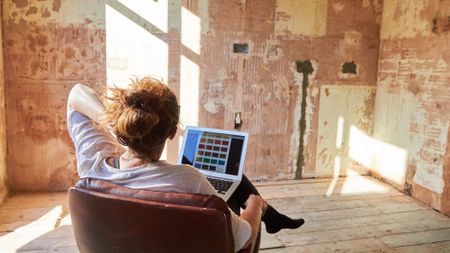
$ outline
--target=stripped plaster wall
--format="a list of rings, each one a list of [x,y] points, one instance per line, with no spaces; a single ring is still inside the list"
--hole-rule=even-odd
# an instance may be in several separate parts
[[[387,167],[380,163],[373,168],[374,173],[390,182],[398,188],[410,194],[414,197],[445,213],[450,214],[450,166],[449,162],[450,90],[450,33],[448,26],[450,11],[450,2],[434,0],[408,1],[385,0],[381,30],[381,37],[378,80],[374,121],[374,138],[393,148],[391,150],[403,158]],[[389,156],[384,159],[393,161],[398,160],[394,155],[389,160]]]
[[[341,157],[342,165],[358,166],[360,173],[367,173],[367,168],[349,157],[350,141],[350,130],[356,128],[367,135],[372,133],[372,113],[377,75],[379,32],[382,4],[377,0],[234,0],[230,1],[188,0],[146,1],[142,0],[85,0],[75,1],[3,0],[4,50],[5,54],[8,116],[7,121],[9,183],[12,190],[64,190],[76,180],[74,151],[65,129],[65,106],[67,93],[74,83],[83,82],[102,92],[107,84],[123,84],[130,74],[141,75],[151,74],[164,79],[175,90],[181,103],[181,123],[229,129],[234,129],[236,113],[240,113],[243,131],[249,132],[251,136],[246,161],[246,172],[249,177],[264,179],[325,176],[333,176],[336,170],[332,163],[318,169],[316,163],[318,155],[324,161]],[[335,143],[338,135],[336,127],[340,115],[344,118],[342,133],[345,137],[340,149],[317,149],[329,143]],[[168,161],[176,161],[182,130],[177,140],[169,143],[166,154]],[[155,7],[163,18],[158,20],[144,10]]]
[[[1,12],[1,5],[0,8],[0,205],[8,193],[7,182],[7,175],[6,152],[6,130],[5,109],[5,84],[4,73],[3,50],[3,42],[1,22],[2,13]]]
[[[67,93],[74,83],[81,82],[103,92],[107,84],[122,84],[130,74],[141,75],[151,74],[166,80],[178,95],[182,106],[182,123],[229,129],[234,127],[236,113],[240,113],[243,130],[251,134],[245,172],[252,178],[286,178],[346,175],[345,169],[353,169],[363,174],[371,167],[372,172],[415,197],[446,213],[450,213],[450,180],[449,77],[449,34],[445,21],[450,14],[449,1],[428,0],[414,1],[385,0],[383,6],[379,0],[237,0],[229,1],[187,0],[147,1],[113,0],[75,1],[3,0],[2,19],[5,78],[0,67],[0,123],[4,114],[1,108],[4,87],[8,110],[6,128],[0,126],[0,138],[8,128],[8,179],[11,190],[64,190],[76,180],[73,148],[65,130],[65,106]],[[181,131],[177,141],[169,143],[166,156],[171,162],[176,160]],[[0,200],[5,178],[5,158],[0,156]],[[163,19],[151,19],[162,12]],[[5,154],[5,147],[1,143],[0,154]],[[151,7],[154,12],[146,12],[144,6]],[[234,52],[235,46],[241,46],[240,52]]]
[[[200,115],[200,123],[212,127],[233,128],[235,113],[240,112],[243,123],[242,130],[250,132],[250,137],[246,173],[253,178],[283,178],[329,176],[334,174],[333,165],[324,167],[316,166],[316,158],[334,161],[336,156],[341,156],[343,164],[349,164],[348,143],[343,143],[342,149],[318,149],[322,143],[336,143],[336,129],[329,125],[335,125],[340,113],[346,115],[344,131],[347,136],[352,124],[371,135],[372,113],[375,92],[379,37],[379,23],[381,16],[381,3],[377,1],[304,0],[236,1],[223,2],[209,1],[209,31],[202,35]],[[233,53],[233,43],[247,43],[249,48],[246,54]],[[356,73],[343,73],[343,63],[356,64]],[[329,95],[336,91],[352,101],[366,101],[347,106],[342,97]],[[328,131],[319,132],[319,124],[328,124]],[[358,93],[351,92],[352,88],[366,87]],[[364,112],[364,118],[358,117],[358,111]],[[337,106],[344,109],[340,112],[336,111]],[[325,86],[332,88],[325,91]],[[329,102],[323,105],[320,101]]]
[[[65,115],[67,95],[72,85],[78,82],[86,83],[98,90],[102,90],[106,81],[105,72],[105,53],[104,4],[100,1],[83,0],[79,1],[67,1],[55,0],[51,1],[3,0],[3,17],[4,51],[6,82],[7,128],[8,152],[8,182],[11,190],[63,190],[68,188],[76,179],[74,150],[67,133]]]
[[[342,163],[355,165],[348,156],[348,148],[344,142],[342,150],[317,150],[318,140],[336,140],[336,128],[332,134],[318,132],[321,85],[328,85],[339,90],[341,85],[348,98],[363,102],[351,105],[341,112],[349,116],[344,130],[347,135],[352,124],[371,134],[374,89],[376,82],[381,4],[377,1],[245,1],[237,0],[224,2],[203,0],[179,1],[174,0],[149,3],[122,0],[107,1],[106,18],[108,84],[125,82],[129,73],[141,75],[150,74],[165,79],[176,92],[180,100],[182,125],[197,125],[233,130],[237,113],[243,122],[241,130],[249,132],[251,136],[246,161],[246,174],[253,179],[308,177],[333,175],[335,169],[329,166],[318,173],[315,167],[316,153],[327,159],[338,155],[343,157]],[[347,104],[340,98],[335,98],[323,111],[324,125],[329,121],[328,129],[332,127],[338,116],[332,110],[335,104]],[[168,161],[176,162],[183,132],[180,130],[175,142],[169,142],[166,154]],[[157,23],[153,16],[142,10],[143,6],[157,10],[168,22]],[[312,68],[305,83],[300,63],[309,63]],[[343,63],[354,64],[354,73],[343,73]],[[351,87],[368,87],[359,93],[351,93]],[[235,46],[244,46],[242,53],[235,52]],[[140,65],[151,66],[146,69],[135,66],[133,62]],[[358,13],[358,15],[346,15],[346,13]],[[133,38],[130,43],[124,38]],[[360,172],[367,173],[366,167]],[[145,43],[153,46],[146,48]]]

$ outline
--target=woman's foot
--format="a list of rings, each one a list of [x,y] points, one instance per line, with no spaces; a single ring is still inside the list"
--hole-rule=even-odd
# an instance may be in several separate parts
[[[271,234],[276,233],[282,229],[294,229],[298,228],[304,224],[304,219],[292,219],[285,215],[280,213],[273,208],[272,206],[268,205],[267,209],[262,219],[265,223],[266,231]]]

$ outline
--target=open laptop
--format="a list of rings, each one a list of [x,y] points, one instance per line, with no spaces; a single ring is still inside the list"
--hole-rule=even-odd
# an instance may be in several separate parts
[[[242,178],[245,158],[248,140],[248,134],[243,132],[188,126],[185,130],[185,134],[179,156],[178,163],[183,164],[189,164],[200,170],[212,184],[221,198],[227,201],[238,186]]]

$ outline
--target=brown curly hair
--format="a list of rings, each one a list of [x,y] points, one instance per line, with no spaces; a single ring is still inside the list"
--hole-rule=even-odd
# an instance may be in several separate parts
[[[179,115],[180,109],[175,95],[169,87],[153,77],[145,77],[145,78],[133,80],[129,88],[125,89],[115,87],[111,89],[111,95],[105,97],[105,109],[100,121],[109,126],[115,132],[118,142],[125,146],[128,146],[135,155],[141,159],[148,161],[155,160],[154,155],[155,151],[163,144],[177,125],[179,121]]]

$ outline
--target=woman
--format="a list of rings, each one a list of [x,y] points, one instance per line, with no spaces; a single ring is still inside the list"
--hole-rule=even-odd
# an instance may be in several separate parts
[[[160,191],[169,191],[208,194],[216,194],[215,190],[198,170],[188,165],[174,165],[160,159],[166,140],[175,138],[179,118],[179,108],[176,97],[168,87],[154,78],[148,77],[135,81],[126,89],[112,88],[112,93],[104,105],[94,91],[88,87],[78,84],[73,87],[69,95],[68,102],[67,123],[70,135],[75,145],[77,161],[77,168],[80,178],[87,177],[107,180],[119,185],[137,189],[146,189]],[[294,220],[284,215],[280,214],[273,208],[265,203],[249,180],[245,176],[241,184],[228,201],[229,206],[233,209],[231,219],[236,251],[246,247],[255,241],[259,228],[260,221],[264,220],[268,233],[274,233],[284,228],[297,228],[303,224],[303,219]],[[240,216],[236,215],[241,207],[245,209]],[[116,138],[107,131],[101,129],[111,129]],[[97,124],[105,128],[96,127]]]

